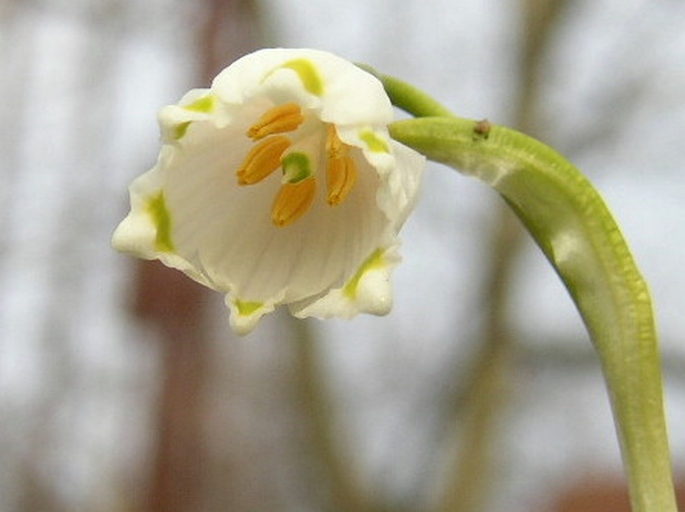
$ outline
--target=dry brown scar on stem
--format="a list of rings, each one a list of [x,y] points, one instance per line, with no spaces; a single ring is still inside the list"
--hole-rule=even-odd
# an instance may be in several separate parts
[[[487,139],[489,135],[492,125],[487,119],[484,119],[476,122],[473,130],[474,132],[475,138],[482,138]]]

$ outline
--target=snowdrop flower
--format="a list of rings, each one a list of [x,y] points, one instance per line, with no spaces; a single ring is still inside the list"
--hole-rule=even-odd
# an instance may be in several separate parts
[[[382,86],[374,77],[347,61],[330,54],[313,50],[267,49],[245,56],[220,72],[209,89],[191,90],[177,104],[162,108],[159,117],[163,143],[157,164],[130,185],[131,210],[113,234],[113,247],[146,259],[158,259],[208,287],[225,293],[233,330],[241,334],[251,331],[262,316],[284,303],[296,317],[351,317],[361,312],[384,315],[392,308],[391,268],[399,262],[397,233],[416,202],[425,157],[389,138],[386,126],[393,118],[393,109]]]

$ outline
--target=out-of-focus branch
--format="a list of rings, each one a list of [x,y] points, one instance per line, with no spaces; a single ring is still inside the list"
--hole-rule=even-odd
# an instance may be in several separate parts
[[[324,383],[321,377],[319,360],[316,335],[309,321],[291,320],[295,337],[296,361],[294,370],[295,388],[303,410],[308,441],[307,451],[311,454],[315,466],[320,469],[321,480],[329,492],[330,510],[364,512],[372,512],[376,511],[358,481],[354,466],[348,458],[344,456],[335,438],[335,417],[331,398],[325,394]]]
[[[202,467],[204,462],[202,440],[203,393],[207,375],[207,332],[201,328],[204,322],[203,306],[207,299],[207,293],[180,273],[166,268],[158,263],[147,262],[139,267],[138,290],[136,310],[140,316],[158,327],[158,336],[162,359],[162,383],[156,420],[155,445],[150,484],[144,500],[143,510],[151,512],[163,511],[168,512],[198,509],[202,501]]]
[[[489,279],[484,294],[485,323],[476,360],[473,362],[465,393],[455,408],[454,423],[460,426],[454,429],[462,434],[452,471],[448,476],[448,485],[438,509],[441,512],[475,512],[483,509],[489,491],[494,442],[496,438],[495,426],[506,401],[508,376],[511,364],[511,352],[514,339],[508,329],[506,318],[507,291],[511,264],[504,262],[513,258],[513,254],[521,240],[519,228],[511,216],[500,214],[499,219],[491,236]]]
[[[456,430],[462,433],[455,462],[448,476],[446,490],[437,508],[441,512],[474,512],[485,509],[492,479],[492,461],[499,419],[508,394],[508,374],[511,369],[514,336],[508,324],[507,313],[509,298],[509,284],[522,244],[524,231],[507,206],[503,205],[496,211],[495,222],[489,237],[485,284],[482,294],[483,319],[485,323],[478,348],[479,352],[472,366],[464,407],[455,407],[453,423],[462,427]],[[563,0],[522,0],[523,15],[522,40],[517,107],[513,124],[523,131],[536,133],[537,105],[541,66],[550,41],[567,1]]]
[[[262,39],[262,23],[258,0],[205,0],[205,17],[201,30],[198,34],[198,46],[201,57],[198,61],[200,66],[199,73],[207,83],[223,68],[242,55],[256,50]]]
[[[520,0],[523,14],[522,40],[519,69],[518,97],[513,122],[515,128],[534,136],[538,135],[542,128],[537,126],[539,117],[539,105],[540,87],[542,79],[542,66],[547,55],[551,40],[563,16],[562,16],[570,0]]]
[[[208,462],[203,432],[205,390],[209,379],[209,357],[210,339],[206,328],[208,292],[176,271],[168,269],[157,263],[145,262],[140,264],[137,312],[159,327],[163,377],[157,421],[157,437],[150,486],[146,497],[145,510],[166,512],[201,510],[206,499],[203,476]],[[205,0],[204,5],[205,22],[199,25],[197,48],[200,80],[206,85],[224,64],[251,50],[256,41],[249,37],[257,23],[250,9],[256,0]]]

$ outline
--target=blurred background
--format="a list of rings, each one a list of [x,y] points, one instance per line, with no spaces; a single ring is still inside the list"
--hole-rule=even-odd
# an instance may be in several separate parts
[[[0,0],[0,512],[360,511],[365,512],[622,512],[628,510],[616,439],[599,367],[577,314],[554,273],[496,196],[482,185],[438,165],[428,168],[421,203],[403,232],[404,263],[395,271],[396,307],[387,318],[360,317],[351,321],[301,322],[279,313],[266,318],[251,336],[239,340],[230,331],[221,295],[200,289],[178,273],[114,253],[108,245],[111,233],[128,209],[127,182],[153,165],[159,148],[156,112],[191,88],[207,86],[216,72],[243,54],[263,46],[311,47],[328,50],[404,79],[428,91],[460,115],[514,126],[558,148],[590,176],[612,207],[653,290],[662,338],[669,419],[676,474],[685,481],[685,274],[681,268],[685,240],[685,3],[677,0],[346,0],[197,0]]]

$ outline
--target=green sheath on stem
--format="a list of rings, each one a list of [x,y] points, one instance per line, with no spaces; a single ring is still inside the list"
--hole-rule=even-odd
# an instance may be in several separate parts
[[[600,195],[584,175],[562,156],[540,142],[512,129],[455,117],[426,94],[396,79],[374,73],[383,83],[393,103],[418,117],[391,123],[390,132],[394,139],[422,153],[432,160],[446,164],[465,174],[479,178],[500,193],[517,214],[551,263],[569,291],[581,315],[600,358],[609,393],[629,484],[633,512],[676,512],[669,447],[664,413],[660,354],[649,292],[618,227]]]

